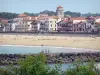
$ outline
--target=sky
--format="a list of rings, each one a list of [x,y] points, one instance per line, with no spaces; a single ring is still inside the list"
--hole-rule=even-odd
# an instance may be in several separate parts
[[[64,11],[66,11],[79,12],[83,14],[86,13],[90,13],[88,12],[93,13],[100,13],[100,0],[0,0],[0,12],[5,12],[20,13],[26,12],[33,13],[38,13],[45,10],[56,11],[57,6],[61,5],[62,7],[63,5]]]

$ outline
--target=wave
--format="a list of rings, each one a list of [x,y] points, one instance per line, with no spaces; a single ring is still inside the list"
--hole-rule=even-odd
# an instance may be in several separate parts
[[[100,50],[91,49],[83,48],[78,48],[68,47],[56,46],[49,46],[43,45],[39,46],[35,45],[9,45],[4,44],[0,45],[1,46],[12,46],[25,47],[38,47],[51,48],[57,48],[66,49],[70,49],[77,50],[75,49],[80,50],[82,50],[80,49],[85,50],[98,51]]]

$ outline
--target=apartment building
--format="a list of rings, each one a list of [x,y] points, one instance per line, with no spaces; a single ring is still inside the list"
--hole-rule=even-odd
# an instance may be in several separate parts
[[[6,26],[8,26],[8,20],[6,19],[0,19],[0,30],[1,32],[5,32],[6,30]],[[9,28],[7,28],[7,31],[9,31]]]
[[[94,17],[88,17],[86,18],[87,22],[86,20],[86,26],[87,32],[97,32],[98,31],[98,27],[96,23],[96,21]]]
[[[15,31],[18,32],[27,32],[35,30],[31,27],[34,27],[32,26],[32,22],[35,20],[37,20],[37,17],[29,16],[28,16],[24,14],[20,14],[19,16],[18,14],[18,18],[14,19],[15,24],[16,22],[15,27]]]
[[[63,20],[57,23],[57,31],[60,32],[72,32],[73,30],[73,21],[69,18],[65,20]]]
[[[0,32],[3,32],[6,24],[0,21]]]
[[[86,23],[84,22],[78,22],[80,23],[73,24],[73,32],[86,32]]]
[[[38,32],[40,31],[40,23],[36,20],[34,20],[31,24],[31,31]]]
[[[52,32],[57,31],[57,26],[56,22],[57,24],[57,19],[55,19],[51,17],[47,18],[45,21],[45,25],[47,26],[48,32]]]
[[[32,21],[31,20],[27,21],[29,20],[23,20],[19,22],[21,23],[16,25],[15,26],[15,31],[19,32],[23,31],[21,32],[26,32],[31,31],[31,25]]]

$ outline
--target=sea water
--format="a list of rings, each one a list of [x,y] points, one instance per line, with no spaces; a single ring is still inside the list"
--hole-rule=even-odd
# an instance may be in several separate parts
[[[100,50],[87,49],[79,48],[75,48],[65,47],[61,47],[47,46],[30,46],[16,45],[0,45],[0,54],[28,54],[32,53],[30,54],[34,53],[38,53],[42,51],[47,51],[45,50],[49,51],[48,50],[53,53],[66,53],[77,52],[75,53],[79,52],[77,53],[82,52],[100,52]]]

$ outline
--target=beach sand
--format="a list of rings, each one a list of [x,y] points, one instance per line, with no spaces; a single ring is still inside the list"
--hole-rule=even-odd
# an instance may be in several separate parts
[[[68,36],[46,36],[38,35],[40,36],[34,35],[6,35],[8,34],[4,35],[2,35],[4,34],[0,35],[0,44],[3,45],[27,45],[38,46],[36,45],[41,46],[41,45],[48,46],[53,46],[68,47],[80,48],[93,49],[100,50],[100,37],[81,37],[77,36],[79,37],[76,37],[72,36],[74,37]]]

